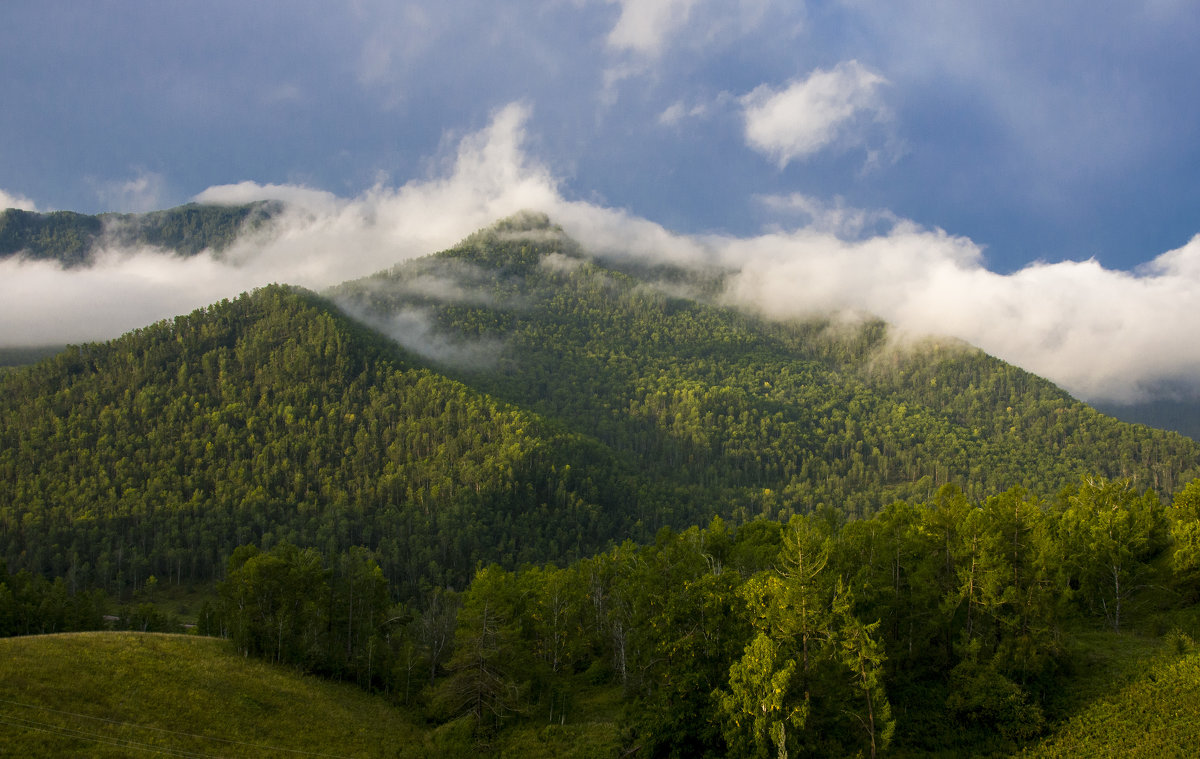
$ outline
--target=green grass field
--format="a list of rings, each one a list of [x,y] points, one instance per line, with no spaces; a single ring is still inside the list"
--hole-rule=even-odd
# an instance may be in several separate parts
[[[381,698],[366,694],[352,686],[327,682],[237,656],[228,642],[195,636],[122,633],[81,633],[73,634],[0,639],[0,756],[29,757],[95,756],[109,757],[145,755],[204,757],[392,757],[424,753],[424,728]]]

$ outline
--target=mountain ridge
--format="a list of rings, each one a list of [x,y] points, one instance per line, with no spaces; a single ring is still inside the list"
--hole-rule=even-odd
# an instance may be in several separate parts
[[[283,209],[278,201],[258,201],[239,205],[223,205],[191,203],[164,210],[141,213],[106,213],[90,215],[66,211],[42,213],[17,209],[0,210],[0,259],[20,255],[32,260],[55,261],[65,268],[87,266],[94,262],[97,253],[107,247],[154,247],[182,256],[193,256],[207,249],[219,253],[229,246],[242,232],[257,229]]]
[[[1084,474],[1132,478],[1138,485],[1173,492],[1200,470],[1200,446],[1180,436],[1122,424],[1102,416],[1046,381],[976,351],[937,342],[895,351],[884,323],[870,321],[849,326],[823,321],[775,323],[716,304],[705,276],[659,268],[657,280],[594,260],[543,215],[526,214],[482,230],[452,248],[331,289],[322,295],[277,285],[136,331],[110,343],[81,346],[0,379],[0,550],[11,566],[91,581],[120,593],[152,575],[202,583],[221,576],[225,559],[238,544],[289,541],[334,552],[359,544],[374,549],[391,583],[410,595],[429,585],[462,585],[480,560],[513,567],[525,562],[569,561],[625,539],[648,541],[660,527],[681,528],[720,516],[736,523],[821,510],[845,518],[869,515],[895,500],[928,501],[944,484],[955,484],[975,500],[1019,485],[1049,498]],[[700,300],[679,296],[680,281],[702,292]]]

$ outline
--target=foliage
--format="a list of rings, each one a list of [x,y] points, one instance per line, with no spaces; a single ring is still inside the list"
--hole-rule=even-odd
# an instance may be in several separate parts
[[[542,217],[520,216],[474,236],[454,249],[333,290],[328,297],[276,286],[0,375],[0,554],[17,573],[0,575],[0,625],[11,634],[61,630],[96,620],[106,589],[123,601],[118,625],[146,629],[175,624],[146,605],[155,584],[215,583],[220,596],[196,616],[201,631],[229,637],[236,652],[383,692],[435,724],[421,752],[549,752],[574,737],[591,750],[657,756],[875,755],[909,746],[971,753],[983,734],[1000,751],[1037,737],[1056,715],[1057,698],[1076,664],[1064,623],[1129,632],[1158,607],[1194,602],[1199,586],[1197,486],[1200,446],[1184,438],[1107,420],[1042,380],[961,346],[926,344],[897,349],[883,324],[771,323],[714,304],[722,277],[593,261]],[[395,332],[399,345],[371,330],[415,315],[431,326],[420,341]],[[590,720],[586,700],[598,688],[612,695],[604,720]],[[922,733],[936,723],[968,728],[962,736]]]
[[[589,441],[427,370],[411,367],[392,349],[311,295],[275,287],[138,331],[110,344],[82,346],[0,380],[0,552],[13,566],[129,594],[153,575],[173,583],[219,581],[232,548],[251,541],[266,548],[283,541],[339,552],[369,542],[390,583],[410,598],[428,585],[464,584],[480,558],[513,563],[551,556],[574,558],[601,547],[608,537],[630,529],[631,498],[605,452]]]
[[[61,577],[51,580],[24,570],[10,576],[4,562],[0,560],[0,637],[104,629],[105,623],[104,616],[109,607],[109,598],[100,590],[83,591],[72,587]]]
[[[1134,680],[1117,688],[1114,683],[1093,701],[1083,706],[1040,742],[1022,752],[1023,757],[1067,757],[1101,755],[1115,755],[1133,757],[1159,757],[1187,755],[1200,738],[1200,656],[1187,636],[1175,635],[1174,642],[1149,661],[1141,660]]]
[[[439,339],[458,346],[503,345],[496,361],[439,364],[439,370],[495,397],[538,412],[610,447],[654,486],[638,498],[660,511],[647,515],[677,529],[706,522],[715,513],[739,523],[760,516],[776,519],[825,508],[863,517],[896,500],[928,500],[943,483],[955,484],[973,499],[1019,486],[1052,494],[1086,474],[1132,479],[1140,487],[1173,491],[1199,473],[1200,445],[1178,435],[1123,424],[1098,414],[1043,380],[960,344],[930,342],[898,345],[881,322],[847,326],[820,319],[779,325],[718,305],[720,272],[709,278],[676,270],[588,260],[578,245],[545,219],[525,214],[473,236],[455,248],[334,289],[331,297],[372,324],[387,325],[397,316],[419,310]]]
[[[1063,554],[1072,587],[1078,590],[1093,612],[1103,616],[1116,632],[1120,632],[1123,616],[1129,600],[1151,570],[1150,563],[1167,546],[1168,522],[1157,495],[1150,491],[1139,495],[1127,481],[1097,481],[1088,477],[1068,499],[1068,505],[1061,519]]]

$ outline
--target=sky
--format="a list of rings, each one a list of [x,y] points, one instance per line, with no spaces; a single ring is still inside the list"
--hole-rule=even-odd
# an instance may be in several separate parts
[[[778,319],[828,312],[881,315],[907,333],[947,333],[1045,376],[1086,400],[1139,400],[1200,394],[1200,181],[1200,8],[1188,0],[1113,2],[777,0],[306,1],[204,2],[5,0],[0,15],[0,205],[36,210],[145,211],[192,201],[231,202],[278,196],[294,205],[273,235],[244,241],[227,257],[178,261],[147,251],[112,250],[86,272],[15,260],[0,264],[0,344],[102,339],[270,281],[320,287],[447,247],[481,226],[526,207],[544,210],[591,250],[734,267],[728,302]]]

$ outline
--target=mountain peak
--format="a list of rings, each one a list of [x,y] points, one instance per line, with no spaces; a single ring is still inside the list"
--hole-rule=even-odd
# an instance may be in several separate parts
[[[499,269],[511,274],[519,273],[539,264],[545,255],[558,254],[573,258],[584,258],[582,248],[543,212],[523,210],[474,233],[457,246],[439,255],[463,259],[486,268]]]
[[[525,209],[496,222],[489,229],[497,233],[514,233],[541,231],[551,231],[562,234],[562,228],[552,223],[548,215],[542,212],[529,209]]]

